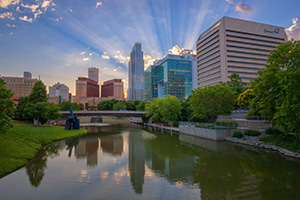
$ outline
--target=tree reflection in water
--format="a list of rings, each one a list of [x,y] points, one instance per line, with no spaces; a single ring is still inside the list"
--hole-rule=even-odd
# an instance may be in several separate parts
[[[28,175],[31,185],[35,187],[38,187],[43,179],[44,175],[44,171],[47,167],[46,163],[48,157],[52,158],[58,155],[60,147],[61,146],[59,142],[57,142],[44,147],[44,149],[40,150],[32,160],[28,161],[28,162],[25,167],[26,169],[26,174]]]

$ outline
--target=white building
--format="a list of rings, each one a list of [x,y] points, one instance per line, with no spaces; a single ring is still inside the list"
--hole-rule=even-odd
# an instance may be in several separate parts
[[[276,46],[287,41],[287,36],[284,30],[284,28],[276,26],[227,17],[224,17],[217,22],[201,34],[198,39],[196,44],[197,50],[197,69],[198,87],[204,87],[210,85],[218,84],[220,82],[227,82],[231,74],[236,73],[241,77],[244,82],[250,82],[250,79],[256,78],[258,75],[257,71],[261,69],[265,66],[269,52],[276,48]]]
[[[60,84],[59,82],[53,85],[54,86],[49,86],[49,97],[58,97],[59,99],[59,103],[63,102],[64,101],[70,101],[69,96],[69,88],[64,84]]]

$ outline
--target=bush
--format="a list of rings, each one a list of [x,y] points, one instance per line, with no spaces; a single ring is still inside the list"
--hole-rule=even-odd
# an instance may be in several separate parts
[[[277,128],[267,128],[265,131],[266,134],[271,135],[276,135],[279,134],[277,135],[281,134],[281,130],[280,132]]]
[[[258,131],[256,130],[254,130],[248,129],[250,130],[246,130],[244,134],[248,136],[258,136],[262,134]]]
[[[234,132],[233,137],[238,138],[243,138],[244,136],[245,135],[241,132],[239,131],[235,131],[237,132]]]

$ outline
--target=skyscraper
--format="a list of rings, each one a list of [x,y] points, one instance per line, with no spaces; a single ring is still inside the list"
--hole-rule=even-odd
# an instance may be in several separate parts
[[[220,82],[227,82],[232,73],[237,73],[244,82],[250,82],[250,79],[258,77],[257,71],[261,69],[265,66],[269,52],[276,48],[276,46],[287,41],[287,37],[284,28],[265,24],[227,17],[223,17],[199,36],[196,46],[197,48],[197,63],[198,87],[204,87],[210,85],[218,84]]]
[[[162,59],[156,62],[145,71],[145,100],[151,100],[154,98],[158,98],[162,97],[166,95],[171,95],[176,96],[179,100],[187,99],[193,89],[193,69],[196,65],[196,58],[192,51],[186,51],[179,55],[175,55],[169,54]]]
[[[144,64],[142,48],[141,43],[136,42],[131,51],[130,56],[130,60],[128,64],[128,93],[127,100],[144,100]]]
[[[99,81],[99,69],[94,67],[90,68],[88,68],[88,78],[97,82],[98,85]]]

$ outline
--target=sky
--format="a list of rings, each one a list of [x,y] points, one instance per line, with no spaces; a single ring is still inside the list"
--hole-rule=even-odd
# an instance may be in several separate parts
[[[180,48],[191,49],[195,50],[196,41],[200,34],[221,18],[225,16],[237,18],[284,27],[289,37],[300,40],[300,0],[246,0],[242,1],[236,0],[184,0],[0,0],[0,76],[15,76],[22,77],[25,70],[31,72],[34,78],[40,78],[48,87],[58,82],[66,84],[75,96],[75,80],[79,77],[87,77],[89,67],[99,68],[100,76],[100,81],[105,81],[115,78],[123,79],[127,90],[128,64],[130,52],[135,42],[141,42],[144,54],[145,68],[149,66],[155,59],[161,58],[168,53]]]

